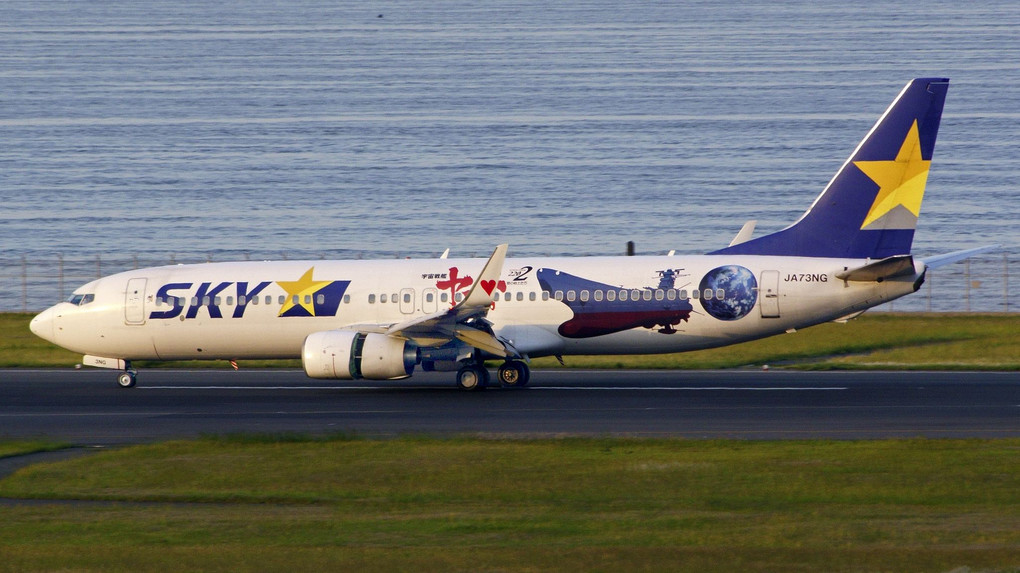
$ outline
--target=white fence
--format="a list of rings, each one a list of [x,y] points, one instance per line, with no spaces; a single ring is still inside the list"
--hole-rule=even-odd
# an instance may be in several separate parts
[[[169,264],[207,262],[211,260],[210,256],[170,256],[161,260],[136,256],[102,256],[70,257],[58,254],[50,258],[0,257],[0,312],[37,311],[67,298],[75,288],[99,277],[130,269]],[[928,272],[926,282],[919,292],[880,307],[875,310],[929,312],[1016,312],[1020,307],[1020,279],[1010,276],[1011,269],[1020,269],[1020,263],[1016,256],[1006,253],[997,253],[977,257]],[[264,258],[246,254],[231,260]],[[277,260],[287,257],[273,256]]]

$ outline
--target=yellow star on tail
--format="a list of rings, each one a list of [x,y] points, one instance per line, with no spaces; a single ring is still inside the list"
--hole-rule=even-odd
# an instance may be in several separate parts
[[[291,309],[296,306],[300,306],[306,310],[310,316],[314,316],[314,301],[311,296],[317,291],[331,282],[329,281],[315,281],[311,278],[315,267],[311,267],[301,278],[296,281],[276,281],[287,293],[286,300],[278,315],[282,316]],[[295,303],[295,295],[297,298],[297,303]]]
[[[919,214],[928,173],[931,161],[922,158],[917,121],[915,119],[895,159],[891,161],[858,161],[853,163],[879,186],[879,191],[870,209],[861,226],[864,229],[900,205],[913,214],[915,221]]]

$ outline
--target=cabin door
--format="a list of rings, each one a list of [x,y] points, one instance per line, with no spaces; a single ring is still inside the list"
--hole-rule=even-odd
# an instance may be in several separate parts
[[[759,291],[759,299],[762,318],[780,318],[778,285],[779,283],[779,271],[769,270],[761,272],[761,277]]]
[[[141,325],[145,323],[144,304],[145,291],[147,278],[133,278],[128,281],[125,296],[125,323],[128,325]]]

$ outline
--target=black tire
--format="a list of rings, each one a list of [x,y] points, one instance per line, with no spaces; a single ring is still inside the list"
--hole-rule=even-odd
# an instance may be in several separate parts
[[[529,370],[526,364],[522,362],[514,360],[515,361],[508,361],[501,365],[497,371],[497,378],[502,385],[506,387],[520,387],[526,385],[529,377]]]
[[[137,382],[137,377],[135,373],[131,372],[122,372],[118,377],[117,381],[119,386],[123,388],[131,388],[135,386]]]
[[[458,387],[463,390],[474,391],[481,390],[487,385],[488,379],[488,372],[484,367],[475,365],[462,367],[458,372],[456,379]]]

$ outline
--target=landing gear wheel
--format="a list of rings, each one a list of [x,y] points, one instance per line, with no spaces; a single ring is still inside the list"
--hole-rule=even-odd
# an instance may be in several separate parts
[[[514,360],[505,362],[497,371],[497,378],[504,387],[521,387],[526,386],[530,378],[530,370],[525,362]]]
[[[488,382],[488,372],[483,366],[475,365],[470,365],[462,368],[458,371],[456,380],[458,387],[464,390],[479,390],[485,388]]]
[[[137,381],[137,375],[135,372],[125,371],[120,374],[117,381],[120,387],[125,388],[130,388],[135,386]]]

